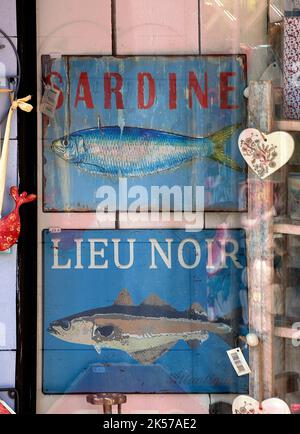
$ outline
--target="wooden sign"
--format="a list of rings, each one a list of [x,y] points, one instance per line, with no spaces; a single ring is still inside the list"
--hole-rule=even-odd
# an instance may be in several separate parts
[[[238,377],[230,363],[226,351],[240,344],[239,337],[248,333],[245,235],[242,230],[230,230],[218,229],[190,234],[182,230],[64,230],[55,234],[45,230],[43,239],[44,263],[44,300],[43,393],[62,393],[117,392],[136,393],[248,393],[248,376]]]
[[[65,56],[55,59],[44,56],[42,62],[45,85],[60,91],[53,119],[44,115],[43,126],[44,173],[44,211],[94,211],[99,203],[99,188],[104,186],[116,192],[117,210],[122,209],[121,201],[125,193],[119,189],[119,179],[126,179],[128,191],[138,185],[146,189],[147,197],[139,197],[139,211],[166,210],[157,197],[150,201],[151,187],[168,187],[201,186],[205,188],[205,208],[217,210],[238,210],[239,185],[245,181],[245,163],[239,153],[237,143],[239,134],[245,126],[246,114],[246,105],[243,93],[246,86],[245,56],[155,56],[131,57]],[[183,203],[170,203],[171,210],[182,211]],[[132,199],[137,199],[137,191],[131,190]],[[198,210],[193,202],[191,210]]]

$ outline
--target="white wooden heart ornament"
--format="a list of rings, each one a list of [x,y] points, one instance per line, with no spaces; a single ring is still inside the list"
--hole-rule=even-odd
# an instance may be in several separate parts
[[[253,398],[249,396],[245,395],[241,395],[236,398],[235,399],[232,406],[232,413],[235,414],[259,414],[259,402]]]
[[[249,166],[261,179],[265,179],[285,165],[291,158],[294,152],[294,138],[288,133],[280,131],[265,135],[256,129],[250,128],[242,132],[239,137],[239,148],[243,157]]]
[[[235,414],[290,414],[290,410],[287,404],[283,400],[276,398],[271,398],[263,401],[260,406],[258,401],[251,397],[246,395],[239,395],[234,401],[232,407],[232,413]]]

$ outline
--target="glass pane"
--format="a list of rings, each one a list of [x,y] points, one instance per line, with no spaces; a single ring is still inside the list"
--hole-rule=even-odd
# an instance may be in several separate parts
[[[42,198],[39,205],[39,298],[37,388],[37,408],[39,413],[108,411],[94,402],[93,393],[118,393],[117,399],[127,399],[123,412],[199,413],[218,412],[226,400],[231,412],[261,411],[259,404],[267,398],[279,397],[287,402],[288,408],[277,401],[263,404],[263,412],[297,411],[299,400],[299,339],[293,334],[300,322],[298,263],[300,226],[299,73],[300,14],[298,1],[258,0],[150,0],[117,0],[113,9],[111,0],[42,0],[38,0],[38,32],[40,93],[43,97],[39,125],[39,185]],[[242,394],[257,399],[249,410],[244,401],[232,410],[234,399]],[[249,331],[258,337],[258,345],[249,347],[246,337]],[[239,348],[231,364],[227,352]],[[290,135],[268,136],[279,129]],[[243,362],[250,364],[251,373],[244,368]]]

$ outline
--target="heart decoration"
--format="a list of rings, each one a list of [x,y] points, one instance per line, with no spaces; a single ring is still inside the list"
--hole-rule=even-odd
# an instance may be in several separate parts
[[[239,148],[242,155],[249,167],[262,179],[266,178],[277,171],[287,163],[293,155],[295,146],[293,137],[288,133],[280,131],[272,133],[268,135],[264,135],[258,129],[249,128],[242,132],[239,137]]]
[[[290,410],[287,404],[282,400],[278,398],[271,398],[263,401],[260,406],[258,401],[253,398],[249,396],[243,395],[239,395],[234,401],[232,407],[232,413],[235,414],[291,414]]]
[[[249,396],[243,395],[241,395],[236,398],[235,399],[232,406],[232,413],[235,414],[259,414],[259,402],[253,398]]]

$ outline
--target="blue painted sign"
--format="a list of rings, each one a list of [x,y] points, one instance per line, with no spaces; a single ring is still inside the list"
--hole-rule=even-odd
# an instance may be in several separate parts
[[[247,334],[248,323],[245,240],[245,233],[241,230],[230,230],[218,229],[189,234],[183,230],[65,230],[58,234],[43,231],[44,270],[44,296],[43,393],[78,393],[101,392],[153,393],[246,393],[248,388],[248,377],[237,377],[225,351],[240,344],[239,336]]]
[[[205,187],[205,208],[217,210],[238,210],[238,189],[245,180],[245,164],[238,150],[237,141],[240,131],[245,127],[246,105],[243,92],[246,87],[244,56],[120,57],[108,57],[64,56],[56,60],[43,56],[43,73],[45,82],[60,91],[54,119],[44,116],[43,125],[44,172],[44,211],[90,211],[96,209],[100,199],[99,186],[112,187],[116,193],[117,208],[121,209],[120,198],[125,193],[119,190],[119,178],[126,179],[128,189],[137,186],[145,187],[149,197],[151,187],[200,186]],[[139,197],[139,210],[160,209],[165,210],[158,197],[149,204],[147,199]],[[181,212],[183,204],[173,203],[170,208]],[[131,191],[131,198],[137,196],[136,191]],[[198,210],[194,202],[192,210]]]

